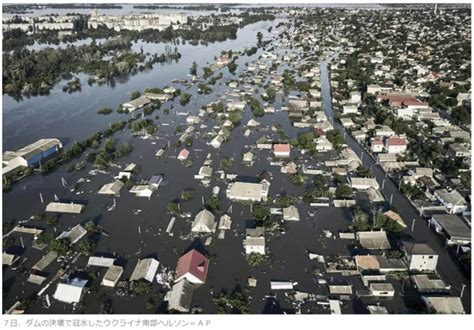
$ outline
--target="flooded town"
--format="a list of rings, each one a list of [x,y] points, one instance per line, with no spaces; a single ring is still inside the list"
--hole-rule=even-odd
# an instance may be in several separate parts
[[[471,4],[307,4],[266,4],[24,4],[16,3],[2,5],[3,133],[3,213],[2,314],[471,314]]]

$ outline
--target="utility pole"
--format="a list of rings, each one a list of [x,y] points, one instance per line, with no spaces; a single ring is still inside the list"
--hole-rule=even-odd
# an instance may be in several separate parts
[[[463,296],[464,291],[466,286],[465,284],[462,284],[462,290],[461,288],[460,298],[464,297]]]

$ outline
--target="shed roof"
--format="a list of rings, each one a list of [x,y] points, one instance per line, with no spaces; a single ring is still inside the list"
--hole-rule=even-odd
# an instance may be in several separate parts
[[[46,208],[46,212],[68,213],[72,213],[77,214],[81,213],[85,206],[81,204],[71,203],[52,202],[48,204]]]
[[[361,246],[367,249],[389,249],[390,245],[385,231],[367,231],[363,232],[357,232],[356,234]]]
[[[156,259],[152,258],[148,258],[146,259],[142,259],[138,261],[136,266],[131,276],[130,281],[134,281],[142,279],[144,279],[150,282],[153,282],[153,279],[155,275],[159,265],[159,263]]]
[[[84,279],[75,278],[70,281],[65,283],[59,283],[55,293],[54,294],[54,298],[60,301],[68,303],[75,303],[79,302],[82,297],[83,291],[88,281]]]

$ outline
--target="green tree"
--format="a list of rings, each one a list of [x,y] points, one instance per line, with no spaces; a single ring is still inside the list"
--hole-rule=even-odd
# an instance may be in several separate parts
[[[191,67],[190,70],[190,74],[194,76],[198,75],[197,74],[197,66],[196,62],[193,62]]]
[[[85,239],[81,241],[80,241],[77,247],[79,252],[80,252],[88,256],[92,255],[94,253],[96,246],[95,242],[90,239]]]
[[[221,209],[221,202],[218,196],[212,195],[207,199],[206,205],[211,211],[215,212]]]
[[[261,204],[257,204],[253,206],[252,214],[254,219],[257,221],[262,221],[269,216],[270,216],[270,209],[267,205]]]
[[[47,224],[50,226],[57,226],[59,222],[59,220],[57,216],[52,216],[47,219]]]
[[[170,202],[167,207],[168,212],[172,214],[177,214],[179,211],[179,206],[177,202]]]
[[[258,253],[252,253],[248,255],[247,256],[247,261],[250,266],[255,267],[261,264],[264,260],[264,256]]]
[[[343,184],[338,187],[337,188],[335,194],[336,198],[345,198],[352,197],[352,190],[348,185],[344,184]]]
[[[186,189],[188,190],[184,190],[181,194],[181,200],[185,201],[189,201],[193,198],[194,194],[194,191],[190,189]]]
[[[133,100],[139,98],[141,95],[142,94],[138,91],[133,91],[132,93],[131,91],[130,100]]]
[[[59,239],[53,240],[50,246],[50,249],[58,254],[58,255],[63,256],[67,254],[69,252],[70,248],[70,243],[69,239],[63,238],[65,239]]]

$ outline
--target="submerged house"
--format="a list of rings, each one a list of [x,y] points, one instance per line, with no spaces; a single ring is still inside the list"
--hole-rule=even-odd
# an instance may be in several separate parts
[[[183,279],[173,285],[173,286],[167,295],[168,305],[168,310],[172,310],[185,313],[190,311],[192,299],[193,294],[195,287],[191,282],[186,279]]]
[[[214,233],[217,225],[215,221],[215,217],[213,213],[206,209],[202,209],[196,216],[194,222],[193,220],[191,231],[197,233]]]
[[[135,281],[143,279],[149,282],[153,282],[153,279],[158,269],[159,263],[156,259],[152,258],[148,258],[146,259],[142,259],[138,261],[136,266],[131,276],[130,281]]]
[[[59,283],[56,290],[54,294],[54,298],[62,302],[69,303],[78,303],[82,298],[85,292],[85,288],[89,280],[74,278],[66,283]]]

